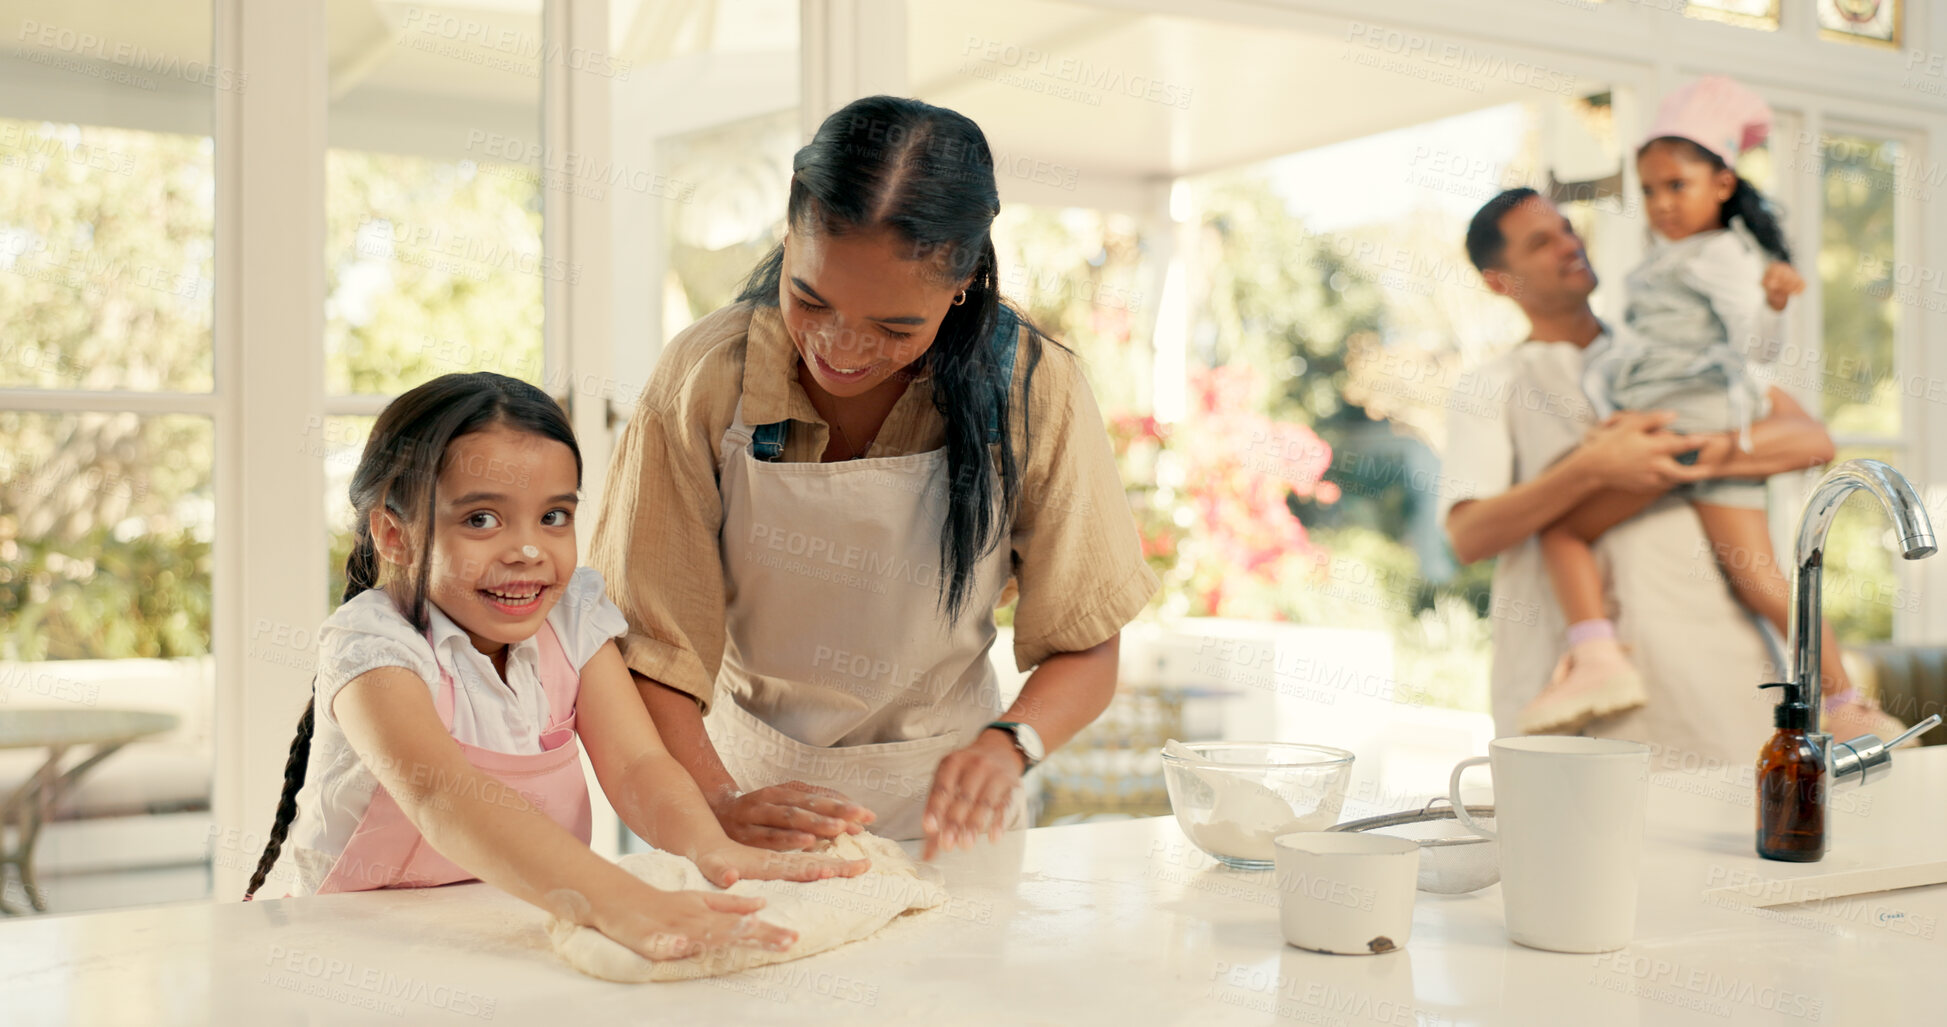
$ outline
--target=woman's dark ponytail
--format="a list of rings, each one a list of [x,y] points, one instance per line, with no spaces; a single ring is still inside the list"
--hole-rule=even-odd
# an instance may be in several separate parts
[[[581,455],[570,425],[559,404],[533,384],[490,372],[445,375],[412,389],[387,405],[374,426],[349,487],[354,516],[354,542],[345,567],[346,584],[340,605],[379,585],[379,559],[370,527],[371,514],[382,507],[399,517],[403,524],[420,521],[415,537],[418,555],[391,597],[395,608],[420,632],[429,626],[425,600],[435,484],[444,466],[444,455],[453,439],[497,424],[565,443],[575,458],[577,487],[582,473]],[[247,902],[261,886],[278,859],[296,813],[296,798],[305,781],[315,723],[315,676],[312,696],[298,722],[284,771],[284,784],[267,842],[244,896]]]
[[[951,310],[924,362],[934,379],[933,401],[944,422],[950,490],[940,548],[942,566],[940,604],[950,621],[956,621],[972,595],[974,567],[1005,536],[1018,505],[1020,475],[1012,430],[1002,430],[990,456],[989,425],[1011,425],[1011,381],[1002,379],[1000,360],[991,341],[1001,313],[995,248],[990,239],[982,241],[965,302]],[[1024,380],[1030,382],[1041,354],[1039,332],[1030,325],[1032,337]],[[1001,486],[995,497],[995,478]]]
[[[940,603],[950,619],[956,621],[971,598],[977,561],[1006,539],[1017,504],[1021,476],[1010,415],[1012,381],[1003,380],[991,340],[1001,312],[996,254],[989,229],[1000,209],[992,153],[980,128],[962,114],[912,99],[875,95],[854,101],[826,118],[811,141],[795,154],[786,215],[790,231],[838,234],[886,229],[908,246],[914,260],[932,262],[942,280],[966,291],[966,299],[950,309],[919,369],[933,374],[933,401],[945,424],[949,488],[946,520],[940,544]],[[781,246],[761,260],[739,291],[737,300],[775,308],[780,302],[783,254]],[[1046,336],[1015,310],[1015,319],[1029,333],[1022,393],[1027,396]],[[987,429],[996,420],[1007,429],[990,449]]]

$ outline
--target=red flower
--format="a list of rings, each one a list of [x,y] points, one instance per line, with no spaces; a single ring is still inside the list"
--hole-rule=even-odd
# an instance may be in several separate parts
[[[1328,504],[1340,498],[1340,487],[1322,479],[1331,463],[1332,449],[1305,424],[1275,420],[1256,412],[1257,381],[1247,368],[1216,368],[1191,376],[1192,415],[1176,425],[1158,425],[1152,417],[1119,417],[1112,424],[1120,453],[1138,442],[1153,443],[1181,460],[1182,481],[1169,508],[1146,510],[1143,554],[1167,559],[1178,552],[1178,538],[1190,535],[1198,540],[1199,566],[1186,568],[1198,612],[1255,616],[1279,615],[1251,597],[1277,593],[1279,586],[1309,573],[1324,556],[1287,504],[1291,494]],[[1187,528],[1176,524],[1183,510],[1190,511]],[[1261,587],[1245,589],[1241,586],[1253,580]]]

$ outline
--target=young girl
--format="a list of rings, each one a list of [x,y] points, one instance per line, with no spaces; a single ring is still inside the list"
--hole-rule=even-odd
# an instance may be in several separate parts
[[[291,830],[296,891],[302,894],[437,885],[479,878],[561,917],[592,927],[649,958],[675,958],[722,945],[788,946],[795,935],[753,917],[761,899],[654,890],[590,850],[591,817],[577,736],[623,823],[659,847],[685,855],[720,887],[745,877],[808,880],[863,872],[866,863],[752,849],[728,840],[691,778],[665,751],[612,640],[627,628],[595,570],[579,569],[574,525],[582,459],[562,409],[540,389],[515,379],[484,372],[442,376],[399,397],[378,418],[350,486],[357,526],[343,603],[321,629],[319,673],[291,749],[275,824],[245,898],[261,887]]]
[[[1599,418],[1618,408],[1674,411],[1671,431],[1699,436],[1700,450],[1682,461],[1722,459],[1734,445],[1749,451],[1748,428],[1769,411],[1765,388],[1749,373],[1745,359],[1773,360],[1780,339],[1764,318],[1766,264],[1791,260],[1781,229],[1759,192],[1731,169],[1740,151],[1763,142],[1770,125],[1770,110],[1761,98],[1724,76],[1706,77],[1666,98],[1637,157],[1645,210],[1655,235],[1650,254],[1629,276],[1625,326],[1589,357],[1584,383]],[[1543,692],[1523,709],[1517,725],[1526,733],[1574,730],[1593,717],[1642,705],[1646,697],[1642,679],[1620,647],[1604,608],[1601,577],[1590,545],[1601,533],[1645,508],[1655,495],[1608,493],[1594,497],[1541,535],[1542,551],[1567,620],[1570,649]],[[1786,634],[1791,592],[1769,544],[1763,479],[1718,478],[1679,487],[1695,508],[1715,554],[1740,601]],[[1827,625],[1821,648],[1829,730],[1839,738],[1886,728],[1894,721],[1853,692],[1840,661],[1841,650]]]

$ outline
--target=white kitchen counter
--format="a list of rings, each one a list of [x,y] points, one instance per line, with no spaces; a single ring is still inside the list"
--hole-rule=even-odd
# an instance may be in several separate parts
[[[21,1024],[294,1023],[796,1024],[889,1023],[916,1025],[1235,1023],[1636,1025],[1765,1023],[1910,1024],[1947,1022],[1937,985],[1947,962],[1947,887],[1927,887],[1766,912],[1702,898],[1708,887],[1947,857],[1947,747],[1898,753],[1892,778],[1835,797],[1835,843],[1821,864],[1773,864],[1754,856],[1751,793],[1732,770],[1660,775],[1653,782],[1637,941],[1621,953],[1588,957],[1526,950],[1505,941],[1498,886],[1467,896],[1419,895],[1410,947],[1385,957],[1336,957],[1300,951],[1281,943],[1270,876],[1217,867],[1187,842],[1171,818],[1033,830],[981,850],[942,858],[955,899],[946,912],[900,922],[863,944],[729,978],[680,984],[616,985],[579,976],[551,955],[536,911],[483,885],[273,901],[188,905],[0,922],[0,1023]]]

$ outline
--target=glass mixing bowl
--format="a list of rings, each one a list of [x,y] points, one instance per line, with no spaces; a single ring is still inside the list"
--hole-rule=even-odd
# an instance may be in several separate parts
[[[1186,835],[1203,851],[1230,866],[1253,870],[1272,869],[1274,862],[1273,838],[1292,832],[1324,830],[1337,823],[1355,757],[1351,751],[1321,745],[1275,742],[1194,742],[1164,748],[1164,775],[1173,813]]]

